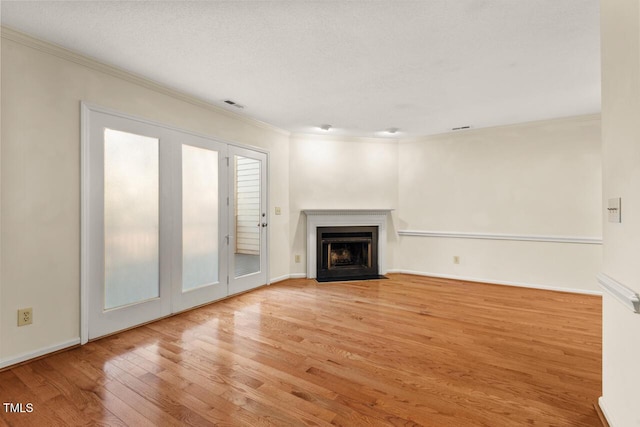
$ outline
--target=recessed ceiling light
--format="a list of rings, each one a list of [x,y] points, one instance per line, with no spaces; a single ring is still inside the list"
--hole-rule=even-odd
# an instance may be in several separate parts
[[[318,127],[321,128],[319,129],[326,131],[328,131],[333,127],[329,124],[324,124]]]

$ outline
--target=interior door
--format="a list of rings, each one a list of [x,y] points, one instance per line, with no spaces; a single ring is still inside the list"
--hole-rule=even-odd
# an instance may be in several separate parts
[[[230,174],[229,185],[229,294],[234,294],[252,289],[267,283],[267,240],[268,230],[267,187],[267,157],[265,153],[233,146],[229,146],[229,170]]]

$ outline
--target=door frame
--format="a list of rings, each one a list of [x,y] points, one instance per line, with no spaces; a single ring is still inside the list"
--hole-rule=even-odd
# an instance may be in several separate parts
[[[269,201],[269,162],[270,152],[264,148],[241,144],[174,126],[104,107],[80,100],[80,158],[81,162],[80,175],[81,179],[80,188],[80,215],[81,219],[80,228],[80,344],[86,344],[89,340],[89,326],[90,308],[89,291],[90,287],[89,262],[89,251],[93,242],[90,238],[90,201],[96,190],[91,188],[89,179],[90,175],[91,136],[90,117],[92,112],[105,114],[167,129],[225,144],[230,147],[236,147],[266,154],[266,166],[267,170],[265,186],[266,192],[265,210],[269,221],[268,205]],[[270,234],[268,226],[265,235],[267,249],[264,254],[266,261],[266,285],[270,284],[269,261]],[[175,311],[168,315],[176,314],[181,311]],[[183,311],[193,309],[189,308]]]

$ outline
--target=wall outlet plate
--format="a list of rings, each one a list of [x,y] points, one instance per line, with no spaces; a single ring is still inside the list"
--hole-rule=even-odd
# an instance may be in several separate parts
[[[26,308],[22,309],[18,309],[18,326],[23,326],[28,325],[33,323],[33,309],[31,308]]]
[[[621,223],[621,198],[612,198],[608,200],[608,205],[607,209],[608,215],[608,222],[615,223]]]

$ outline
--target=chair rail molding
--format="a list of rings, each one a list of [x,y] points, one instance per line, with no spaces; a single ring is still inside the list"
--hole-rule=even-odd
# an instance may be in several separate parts
[[[493,233],[458,232],[452,231],[436,231],[414,230],[399,230],[397,235],[404,236],[433,237],[449,238],[472,239],[495,240],[506,240],[517,241],[540,242],[561,243],[602,245],[602,237],[561,236],[549,235],[506,234]]]
[[[626,307],[636,313],[640,313],[640,296],[633,290],[609,276],[603,273],[597,275],[597,279],[603,289],[604,290],[619,301]]]

